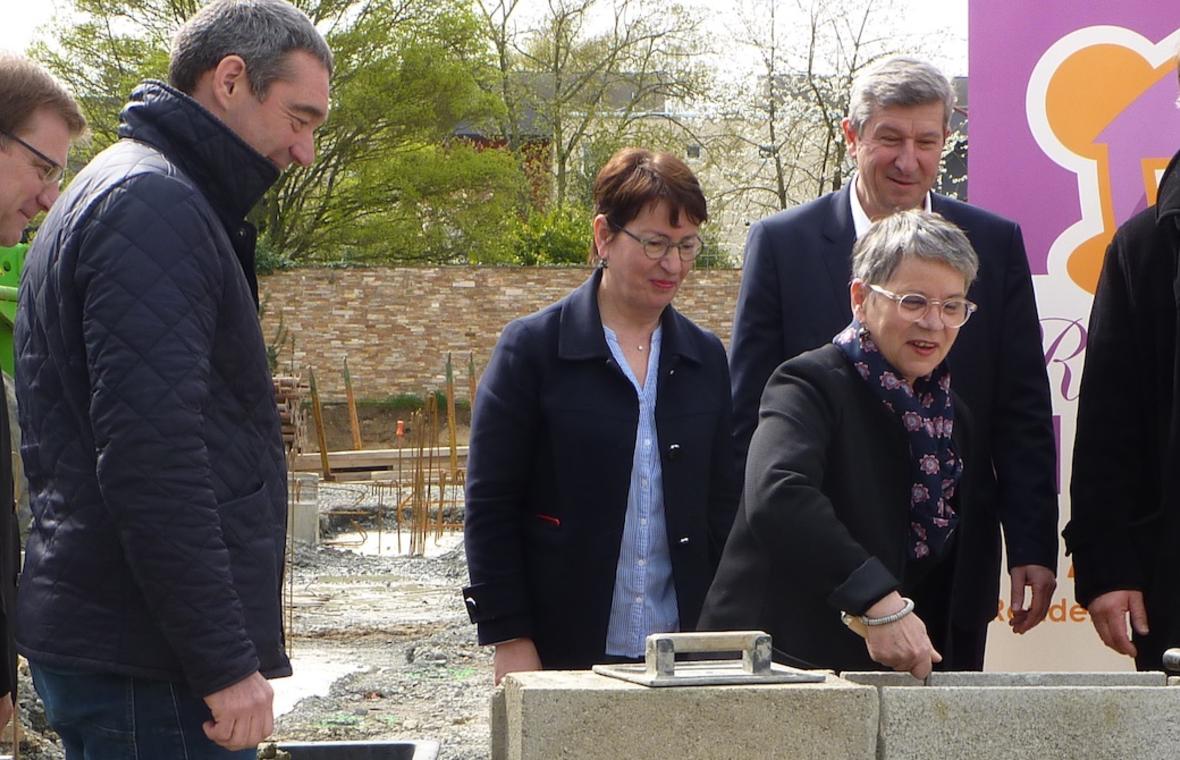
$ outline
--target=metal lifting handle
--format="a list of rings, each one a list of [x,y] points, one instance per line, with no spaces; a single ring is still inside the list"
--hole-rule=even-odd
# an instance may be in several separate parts
[[[645,659],[646,675],[650,677],[662,676],[669,677],[675,675],[675,653],[713,653],[741,651],[742,672],[761,675],[771,673],[772,647],[770,634],[759,631],[737,631],[733,632],[701,632],[652,634],[647,637]]]

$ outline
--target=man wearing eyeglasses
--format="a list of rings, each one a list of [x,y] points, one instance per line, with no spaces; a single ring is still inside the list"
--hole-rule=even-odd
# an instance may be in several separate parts
[[[58,196],[58,188],[70,143],[85,130],[85,121],[75,101],[60,83],[41,67],[19,55],[0,51],[0,247],[18,244],[30,220],[42,211],[48,210]],[[4,379],[0,377],[0,543],[0,720],[0,727],[6,725],[12,715],[17,682],[16,651],[13,643],[16,577],[19,565],[19,533],[14,512],[13,496],[14,492],[10,424]]]
[[[70,142],[84,131],[85,121],[76,103],[62,85],[38,65],[18,55],[0,51],[0,245],[11,246],[19,242],[30,220],[42,211],[47,211],[57,198]]]
[[[843,131],[858,172],[843,189],[757,222],[749,232],[730,352],[735,422],[735,447],[742,472],[765,383],[779,363],[825,344],[851,320],[848,292],[852,245],[874,221],[898,210],[921,208],[937,212],[964,230],[980,258],[980,275],[968,293],[980,311],[965,325],[948,358],[955,388],[973,414],[972,441],[975,498],[956,539],[956,588],[968,589],[954,599],[952,640],[941,667],[950,670],[981,669],[988,622],[996,615],[1002,524],[1011,583],[1009,623],[1015,633],[1025,633],[1045,619],[1055,585],[1057,554],[1056,453],[1049,391],[1032,282],[1019,226],[993,214],[933,192],[954,104],[954,93],[945,76],[929,64],[910,58],[893,58],[880,64],[856,81]]]

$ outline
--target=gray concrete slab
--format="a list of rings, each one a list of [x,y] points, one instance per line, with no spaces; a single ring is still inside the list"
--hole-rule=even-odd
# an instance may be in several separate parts
[[[1162,671],[1073,672],[932,672],[924,682],[905,673],[883,671],[844,672],[840,676],[852,682],[879,687],[897,687],[920,686],[943,687],[981,687],[1087,686],[1102,687],[1125,686],[1169,686],[1167,676]]]
[[[1162,671],[1072,672],[1025,672],[1019,673],[997,672],[936,672],[931,673],[927,681],[928,686],[1000,687],[1009,686],[1033,687],[1046,686],[1082,686],[1105,687],[1128,686],[1166,686],[1166,676]]]
[[[289,477],[289,495],[288,528],[294,542],[313,546],[318,545],[320,524],[319,520],[318,493],[319,476],[313,473],[291,473]]]
[[[1160,760],[1176,758],[1180,747],[1180,690],[1137,686],[958,687],[882,688],[878,758],[916,760],[1047,758],[1099,760]]]
[[[727,760],[753,757],[759,760],[874,760],[878,722],[877,690],[832,676],[817,684],[649,688],[587,672],[544,672],[512,674],[504,679],[504,719],[507,725],[505,760],[585,760],[626,758],[630,760]]]
[[[507,760],[507,720],[505,696],[503,686],[497,686],[493,692],[490,702],[490,728],[491,760]]]
[[[853,672],[849,671],[841,673],[841,677],[854,683],[878,687],[920,687],[924,685],[923,681],[912,676],[908,673],[902,673],[886,671],[873,671]]]

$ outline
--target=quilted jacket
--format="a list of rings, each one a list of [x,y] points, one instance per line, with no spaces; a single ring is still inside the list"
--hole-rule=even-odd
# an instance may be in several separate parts
[[[52,209],[27,257],[15,335],[19,413],[33,518],[18,598],[17,649],[32,661],[68,669],[186,681],[196,694],[206,696],[259,670],[268,677],[291,674],[284,650],[280,595],[286,515],[286,470],[277,411],[258,320],[253,229],[243,218],[278,176],[278,169],[193,100],[161,83],[147,82],[136,89],[121,116],[120,139],[85,167]]]

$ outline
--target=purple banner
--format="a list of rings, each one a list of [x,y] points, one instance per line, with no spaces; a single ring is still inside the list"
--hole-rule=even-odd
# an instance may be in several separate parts
[[[1088,316],[1105,249],[1118,224],[1154,202],[1159,176],[1180,144],[1180,117],[1175,59],[1180,46],[1180,17],[1174,4],[1155,0],[1123,0],[1117,4],[1067,0],[969,0],[969,199],[975,204],[1016,220],[1023,228],[1043,331],[1043,347],[1053,395],[1054,426],[1059,446],[1060,526],[1069,520],[1068,491],[1079,382],[1084,360]],[[1130,669],[1132,662],[1103,648],[1084,610],[1074,600],[1072,565],[1063,553],[1058,559],[1058,585],[1047,621],[1023,637],[1007,635],[1004,599],[989,638],[986,667],[990,670],[1047,670]]]

